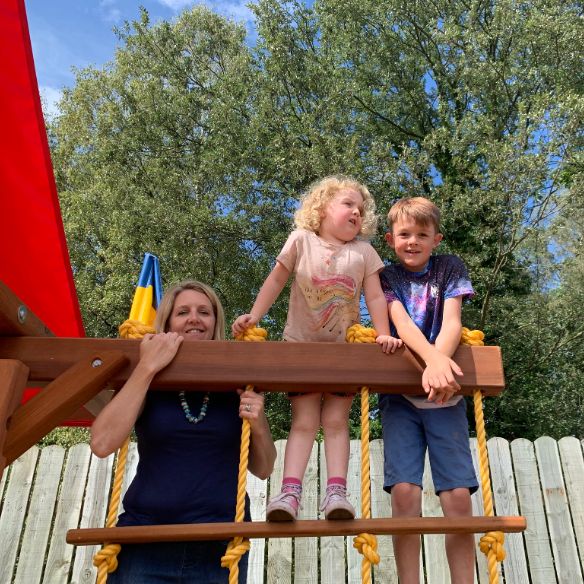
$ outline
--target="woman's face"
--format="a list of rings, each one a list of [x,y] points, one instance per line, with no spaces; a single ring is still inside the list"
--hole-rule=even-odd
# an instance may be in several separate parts
[[[193,290],[188,289],[182,291],[176,296],[173,308],[168,323],[168,331],[177,333],[186,339],[199,340],[213,340],[216,320],[212,304],[208,297],[203,293]]]

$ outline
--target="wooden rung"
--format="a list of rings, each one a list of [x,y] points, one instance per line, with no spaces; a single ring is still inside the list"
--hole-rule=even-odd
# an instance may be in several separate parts
[[[113,542],[123,544],[180,541],[219,540],[227,540],[237,536],[252,538],[310,537],[321,536],[348,536],[366,533],[375,535],[400,534],[480,533],[489,531],[516,532],[525,531],[526,521],[524,517],[482,517],[448,518],[442,517],[357,519],[348,521],[302,520],[287,522],[208,523],[204,524],[132,526],[124,527],[81,529],[68,530],[66,542],[75,545],[93,545],[105,542]]]

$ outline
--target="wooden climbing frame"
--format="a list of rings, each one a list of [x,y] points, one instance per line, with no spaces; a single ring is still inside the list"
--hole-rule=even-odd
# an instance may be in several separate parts
[[[103,389],[121,387],[139,359],[139,340],[55,338],[35,315],[31,313],[9,289],[0,282],[0,471],[11,462]],[[151,388],[162,390],[196,390],[227,391],[252,383],[257,391],[357,391],[365,385],[375,392],[422,394],[421,383],[422,364],[406,347],[386,356],[375,345],[335,343],[240,343],[229,341],[190,341],[182,344],[174,361],[154,378]],[[525,530],[525,520],[520,517],[474,517],[457,520],[449,518],[359,519],[352,521],[300,521],[283,524],[274,523],[216,524],[105,528],[70,531],[67,539],[68,543],[87,544],[108,541],[116,542],[227,539],[236,534],[251,537],[299,537],[319,535],[349,535],[364,532],[375,534],[503,531],[514,532]],[[487,395],[497,395],[504,389],[504,379],[501,355],[499,347],[477,347],[461,346],[453,357],[465,373],[460,380],[462,394],[469,395],[478,387]],[[45,388],[25,405],[19,405],[24,385],[37,385]]]

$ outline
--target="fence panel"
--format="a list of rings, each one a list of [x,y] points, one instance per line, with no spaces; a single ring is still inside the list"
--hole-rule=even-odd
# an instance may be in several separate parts
[[[557,442],[549,437],[540,437],[535,442],[535,449],[540,471],[540,481],[542,486],[552,548],[556,565],[558,580],[559,584],[571,584],[583,581],[581,568],[572,527],[565,485],[562,473]]]
[[[88,444],[78,444],[68,450],[61,485],[43,579],[43,584],[60,584],[67,582],[71,568],[75,547],[65,542],[67,529],[78,527],[91,458],[91,453]]]
[[[0,482],[0,583],[26,583],[60,584],[69,581],[74,584],[93,583],[97,575],[91,560],[98,546],[75,548],[65,543],[65,532],[71,528],[104,525],[112,477],[113,455],[103,460],[92,456],[88,444],[80,444],[66,451],[59,447],[31,448],[6,470]],[[488,442],[495,508],[498,515],[524,514],[529,526],[524,534],[508,534],[506,540],[507,558],[503,565],[501,583],[564,584],[582,583],[582,565],[584,538],[584,468],[583,445],[577,438],[567,437],[557,441],[544,436],[533,443],[519,438],[511,443],[495,437]],[[331,584],[360,582],[361,555],[352,548],[352,537],[327,537],[291,539],[253,540],[248,572],[250,584],[317,584]],[[305,477],[301,518],[317,518],[317,508],[326,484],[326,463],[323,445],[315,443]],[[268,482],[249,475],[248,484],[253,520],[264,520],[268,492],[279,493],[282,478],[285,441],[277,441],[277,467]],[[444,536],[425,536],[423,542],[422,583],[442,584],[450,581],[443,544]],[[371,459],[372,517],[391,517],[391,499],[383,490],[383,445],[381,439],[370,443]],[[378,540],[381,563],[373,571],[375,583],[397,584],[397,576],[390,536],[379,536]],[[351,500],[360,515],[360,442],[352,441],[347,485]],[[434,493],[430,476],[427,471],[424,479],[423,502],[424,516],[442,515],[438,497]],[[131,444],[124,486],[128,485],[134,475],[138,460],[136,446]],[[489,581],[484,556],[479,552],[477,556],[477,582],[485,584]],[[480,489],[472,498],[474,515],[482,514],[482,498]],[[476,440],[471,439],[471,449],[476,467]]]
[[[41,581],[43,564],[35,560],[40,556],[44,557],[49,539],[52,521],[55,509],[65,454],[64,449],[58,446],[50,446],[41,450],[36,473],[43,478],[40,480],[36,480],[33,487],[21,546],[15,580],[16,584],[36,584]]]
[[[515,478],[521,514],[526,518],[527,528],[523,535],[529,565],[532,584],[553,584],[557,582],[545,513],[543,498],[540,485],[534,446],[532,442],[524,439],[516,439],[511,444]]]

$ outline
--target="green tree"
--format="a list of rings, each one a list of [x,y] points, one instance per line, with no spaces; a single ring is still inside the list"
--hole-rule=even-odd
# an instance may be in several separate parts
[[[488,401],[487,418],[492,431],[508,437],[581,432],[581,391],[576,373],[584,363],[577,343],[584,329],[574,312],[582,294],[580,228],[573,216],[582,205],[584,88],[580,59],[584,51],[584,22],[579,4],[540,0],[400,2],[396,0],[317,0],[311,8],[298,1],[259,0],[253,5],[258,33],[256,46],[246,45],[244,29],[200,7],[185,12],[174,22],[151,25],[146,12],[119,31],[120,45],[112,62],[100,69],[78,71],[76,87],[64,94],[61,116],[51,125],[51,140],[70,251],[86,324],[91,334],[111,335],[126,315],[143,250],[159,254],[166,282],[193,275],[213,285],[224,299],[229,317],[248,309],[289,230],[296,198],[313,180],[334,172],[352,173],[370,187],[383,214],[398,197],[421,193],[437,202],[443,210],[444,251],[459,254],[469,267],[477,294],[465,308],[465,324],[485,330],[489,342],[502,345],[509,386],[501,399]],[[283,296],[266,321],[274,339],[281,333],[287,302]],[[565,424],[548,420],[551,403],[565,413]],[[379,237],[373,241],[383,256],[389,254]],[[282,396],[270,398],[284,412]]]
[[[295,129],[287,134],[312,162],[321,151],[329,161],[339,161],[321,143],[334,143],[351,151],[346,167],[366,179],[384,212],[392,201],[404,195],[424,194],[439,203],[444,213],[445,249],[463,256],[470,269],[478,295],[465,310],[467,325],[486,330],[489,340],[503,346],[510,384],[502,400],[489,404],[488,416],[492,429],[507,436],[526,435],[533,428],[551,427],[545,407],[538,408],[537,421],[530,414],[531,401],[546,403],[545,396],[556,393],[553,378],[563,369],[554,345],[538,378],[547,382],[535,389],[530,351],[546,354],[542,320],[531,323],[534,305],[553,301],[552,283],[546,282],[542,290],[535,270],[534,241],[545,233],[552,220],[567,213],[566,201],[580,193],[565,180],[566,169],[579,172],[573,161],[581,145],[582,79],[578,60],[584,38],[579,6],[552,2],[465,2],[327,1],[316,2],[311,10],[302,4],[262,0],[257,7],[265,82],[281,100],[270,116],[280,128]],[[564,405],[567,412],[577,404],[572,397],[581,391],[573,385]],[[529,347],[515,332],[528,328],[534,335]],[[571,338],[565,328],[557,327],[560,338]],[[519,400],[526,406],[514,410]]]
[[[254,73],[244,40],[245,30],[201,7],[185,13],[173,24],[151,25],[144,10],[140,19],[119,31],[121,45],[113,61],[100,70],[91,68],[78,72],[75,88],[66,91],[61,104],[62,114],[52,127],[54,161],[73,268],[88,334],[105,336],[115,334],[117,325],[125,319],[145,249],[160,256],[165,283],[194,276],[214,286],[230,309],[241,309],[241,291],[247,283],[256,283],[268,269],[262,247],[272,248],[272,241],[282,229],[281,219],[288,209],[281,202],[262,195],[256,188],[256,177],[245,161],[254,145],[247,142],[248,96]]]

